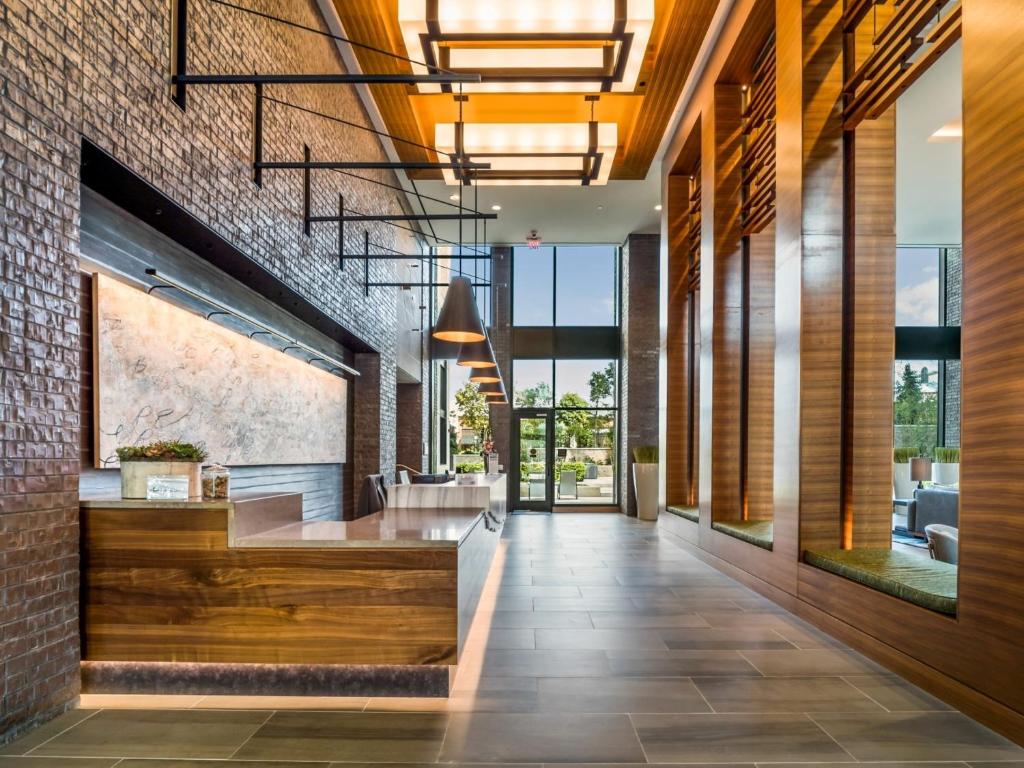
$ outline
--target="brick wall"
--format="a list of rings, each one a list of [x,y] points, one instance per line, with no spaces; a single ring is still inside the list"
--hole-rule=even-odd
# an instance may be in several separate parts
[[[636,501],[632,483],[632,451],[635,446],[659,444],[658,402],[659,350],[660,342],[659,319],[659,235],[629,235],[623,247],[621,265],[622,315],[622,343],[620,418],[620,472],[621,508],[627,515],[636,516]]]
[[[513,393],[511,389],[512,379],[511,318],[511,281],[512,247],[494,247],[492,251],[491,270],[491,325],[489,332],[496,359],[507,390],[509,406],[490,406],[492,438],[500,462],[507,474],[511,473],[514,464],[511,451],[511,413]]]
[[[191,87],[187,112],[168,99],[169,3],[146,0],[7,0],[0,8],[0,171],[2,262],[0,364],[0,483],[0,665],[0,742],[73,704],[78,691],[77,570],[77,490],[79,467],[78,251],[80,135],[84,135],[117,158],[380,351],[377,362],[359,364],[373,373],[356,389],[353,472],[393,467],[395,457],[395,295],[379,288],[363,296],[362,269],[336,267],[336,228],[319,225],[308,239],[301,234],[301,172],[266,172],[262,190],[250,180],[253,89],[235,86]],[[197,72],[343,72],[343,66],[332,41],[209,3],[191,3],[190,68]],[[299,159],[306,143],[316,159],[385,159],[373,136],[269,102],[265,110],[265,160]],[[333,211],[340,191],[352,209],[366,212],[395,211],[399,204],[389,190],[325,170],[313,175],[313,213]],[[341,86],[268,87],[265,95],[365,124],[366,117],[352,90]],[[256,0],[248,6],[325,30],[313,0]],[[370,238],[389,247],[397,243],[394,229],[375,223]],[[394,265],[380,260],[371,264],[371,279],[387,280]],[[347,229],[349,251],[361,246],[362,229]]]
[[[944,427],[945,435],[944,444],[947,448],[960,446],[961,394],[961,364],[959,360],[946,362],[945,369],[944,396]],[[962,291],[962,248],[946,248],[946,293],[945,322],[949,325],[961,325]]]

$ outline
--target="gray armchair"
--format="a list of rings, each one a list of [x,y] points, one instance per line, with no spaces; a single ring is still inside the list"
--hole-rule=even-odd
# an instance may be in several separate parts
[[[925,532],[932,558],[939,561],[954,564],[958,564],[958,529],[947,525],[937,524],[931,524],[926,527]]]
[[[907,529],[914,533],[923,534],[929,525],[939,524],[958,528],[959,492],[955,489],[926,488],[917,490],[915,494],[915,498],[909,501],[907,509]]]

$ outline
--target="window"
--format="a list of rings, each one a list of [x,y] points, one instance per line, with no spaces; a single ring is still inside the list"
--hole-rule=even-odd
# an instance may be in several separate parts
[[[555,249],[551,247],[542,247],[538,249],[520,248],[513,249],[513,324],[523,326],[550,326],[554,324],[554,295]]]
[[[556,251],[556,299],[555,314],[556,324],[560,326],[615,326],[617,317],[616,274],[616,248],[607,246],[582,246],[578,247],[559,247]]]
[[[555,365],[555,402],[558,407],[614,407],[617,402],[616,394],[617,384],[617,365],[615,360],[556,360]]]
[[[618,248],[613,245],[543,247],[536,249],[518,247],[513,249],[513,324],[517,326],[571,326],[610,327],[618,324]]]
[[[896,360],[894,372],[894,448],[912,449],[914,456],[934,457],[939,438],[939,390],[940,374],[938,361]]]
[[[518,359],[513,362],[512,386],[514,391],[513,406],[517,408],[547,408],[553,405],[552,399],[553,385],[552,379],[553,375],[551,360],[528,360]]]
[[[932,327],[940,325],[940,250],[936,248],[918,248],[909,247],[898,249],[896,259],[896,326],[927,326]]]

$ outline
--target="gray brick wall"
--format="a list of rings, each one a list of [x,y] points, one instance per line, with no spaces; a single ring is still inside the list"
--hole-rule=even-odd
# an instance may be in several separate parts
[[[360,269],[337,270],[334,257],[336,229],[318,226],[309,239],[301,234],[301,173],[294,171],[267,172],[262,190],[249,177],[253,89],[235,86],[191,87],[188,111],[182,112],[168,99],[169,3],[146,0],[7,0],[0,8],[0,171],[2,262],[0,364],[0,516],[0,662],[3,666],[0,711],[0,743],[69,707],[78,694],[77,568],[79,443],[78,262],[80,134],[102,147],[380,351],[378,362],[358,361],[369,374],[356,389],[353,473],[391,469],[395,460],[395,294],[383,289],[364,297]],[[209,3],[191,3],[190,67],[197,72],[336,72],[344,69],[332,41]],[[306,142],[316,158],[384,159],[373,136],[269,102],[266,107],[265,156],[268,160],[298,159]],[[333,211],[340,190],[352,209],[375,212],[398,209],[393,192],[325,170],[313,175],[314,212]],[[340,86],[268,87],[266,95],[360,123],[367,120],[353,90]],[[313,0],[257,0],[248,6],[325,29]],[[371,239],[386,245],[396,244],[394,229],[379,223],[371,228]],[[394,265],[381,261],[371,265],[371,279],[389,279]],[[350,226],[348,249],[360,247],[362,231]]]
[[[620,420],[620,482],[622,511],[631,516],[636,516],[636,500],[632,485],[632,450],[637,446],[658,444],[659,434],[658,411],[658,387],[660,336],[659,325],[659,261],[660,239],[658,235],[633,234],[628,237],[622,248],[621,271],[622,313],[622,340]]]

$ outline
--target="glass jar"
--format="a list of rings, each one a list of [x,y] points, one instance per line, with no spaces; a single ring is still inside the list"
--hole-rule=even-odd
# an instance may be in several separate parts
[[[230,494],[230,471],[225,467],[218,464],[212,464],[203,468],[202,475],[202,494],[204,499],[228,499]]]

